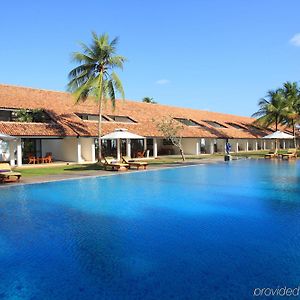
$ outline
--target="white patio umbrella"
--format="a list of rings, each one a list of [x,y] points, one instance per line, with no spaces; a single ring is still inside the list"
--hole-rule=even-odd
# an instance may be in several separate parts
[[[277,131],[273,133],[263,137],[263,139],[274,139],[275,141],[275,147],[277,150],[277,141],[281,139],[294,139],[294,136],[280,131]]]
[[[127,129],[123,128],[120,128],[116,129],[112,132],[105,135],[100,138],[102,139],[117,140],[117,159],[120,160],[121,156],[121,150],[120,143],[121,139],[145,139],[145,137],[129,132]]]

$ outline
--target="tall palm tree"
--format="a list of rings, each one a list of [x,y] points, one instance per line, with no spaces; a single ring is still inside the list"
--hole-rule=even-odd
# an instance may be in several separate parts
[[[287,125],[292,127],[293,131],[293,133],[294,137],[296,133],[296,126],[298,122],[299,124],[300,118],[300,93],[299,88],[297,82],[285,82],[283,85],[282,92],[285,98],[286,103],[285,110],[285,118],[284,123]],[[296,148],[296,138],[295,136],[294,141],[295,146]]]
[[[281,89],[276,89],[278,90],[269,90],[265,98],[260,99],[259,103],[258,104],[260,108],[257,112],[252,115],[254,117],[258,117],[258,119],[254,122],[257,124],[266,127],[275,124],[275,128],[277,132],[278,128],[278,125],[282,123],[284,118],[285,99]]]
[[[284,95],[286,103],[286,118],[285,123],[288,125],[292,126],[293,130],[293,134],[295,135],[295,128],[298,121],[299,123],[300,115],[300,93],[299,88],[297,82],[284,82],[282,91]]]
[[[95,97],[98,103],[98,111],[99,115],[98,124],[98,144],[99,148],[98,161],[101,161],[102,156],[101,151],[102,121],[102,115],[103,103],[107,101],[107,99],[111,100],[113,108],[115,107],[116,92],[120,93],[124,100],[124,92],[122,84],[117,74],[112,70],[115,68],[119,68],[123,69],[123,64],[126,60],[125,57],[116,54],[116,47],[118,42],[118,38],[114,38],[111,42],[107,34],[97,35],[94,31],[92,34],[92,42],[90,47],[83,43],[81,43],[82,52],[74,52],[72,55],[74,61],[79,64],[79,65],[70,71],[69,76],[68,90],[72,92],[77,102],[84,101],[90,96]]]

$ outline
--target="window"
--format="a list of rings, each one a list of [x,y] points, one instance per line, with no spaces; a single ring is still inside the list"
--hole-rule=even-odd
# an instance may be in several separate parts
[[[11,121],[12,115],[11,117],[12,112],[8,110],[0,110],[0,121]]]
[[[136,121],[127,116],[121,116],[109,115],[108,117],[115,121],[115,122],[130,123],[137,123]]]
[[[235,128],[236,129],[243,130],[247,129],[246,128],[238,124],[229,122],[226,122],[226,124],[230,125],[230,126]]]
[[[190,119],[180,118],[173,118],[176,120],[187,126],[194,126],[203,127],[205,126],[198,123],[197,122]]]
[[[205,120],[203,121],[210,125],[216,128],[227,128],[227,127],[215,121]]]
[[[40,109],[18,109],[20,110],[12,109],[1,109],[0,112],[0,121],[15,122],[31,122],[46,123],[50,123],[52,120],[50,116],[44,111]]]
[[[259,131],[263,130],[263,128],[261,128],[252,124],[246,124],[244,123],[242,124],[246,126],[248,130],[252,130],[256,131],[260,130]]]
[[[83,120],[94,121],[98,121],[99,117],[97,114],[76,114],[77,116]],[[108,121],[110,120],[106,117],[102,115],[102,121]]]

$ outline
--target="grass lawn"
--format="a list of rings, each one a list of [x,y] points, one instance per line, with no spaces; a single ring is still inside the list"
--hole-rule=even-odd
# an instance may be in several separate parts
[[[52,175],[75,174],[78,172],[85,173],[83,172],[92,171],[103,170],[103,167],[96,164],[86,164],[82,165],[78,164],[79,165],[71,165],[65,166],[67,165],[61,166],[49,165],[40,167],[24,168],[15,168],[15,171],[20,172],[23,177],[42,176]],[[149,165],[155,165],[160,166],[158,165],[173,164],[178,164],[178,162],[182,162],[181,156],[168,156],[156,159],[150,160],[147,161]],[[186,162],[192,161],[196,159],[202,159],[207,158],[220,157],[221,156],[216,154],[214,155],[207,155],[199,157],[200,156],[189,156],[186,158]]]
[[[21,168],[17,168],[15,169],[16,171],[21,173],[23,177],[39,176],[48,175],[58,175],[66,173],[70,174],[71,173],[88,171],[99,170],[103,170],[103,167],[100,166],[96,164],[91,164],[85,165],[87,164],[83,165],[79,165],[61,166],[53,166],[36,168],[27,168],[25,169]]]

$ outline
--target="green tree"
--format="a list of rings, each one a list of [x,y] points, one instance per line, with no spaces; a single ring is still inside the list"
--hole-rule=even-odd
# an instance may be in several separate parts
[[[116,48],[118,41],[118,37],[110,41],[108,34],[97,35],[94,31],[92,34],[92,42],[90,47],[83,43],[81,43],[82,52],[74,52],[72,55],[73,61],[79,64],[79,65],[70,71],[69,76],[68,90],[72,92],[77,102],[86,100],[90,96],[94,96],[98,103],[98,112],[99,116],[98,123],[98,142],[99,148],[98,161],[101,161],[102,156],[101,151],[102,121],[102,116],[103,104],[109,99],[111,102],[114,109],[115,105],[116,93],[120,93],[123,99],[125,98],[123,87],[120,79],[113,69],[118,68],[123,69],[123,64],[127,59],[123,56],[116,54]]]
[[[21,109],[16,112],[16,120],[19,122],[46,122],[47,120],[47,116],[45,112],[41,109],[31,109],[33,110],[25,109]]]
[[[260,109],[251,116],[259,118],[255,122],[256,124],[265,127],[276,124],[275,125],[276,132],[278,130],[278,126],[282,123],[285,118],[285,112],[286,108],[285,107],[286,103],[284,95],[281,89],[274,90],[269,90],[265,98],[260,99],[258,104]]]
[[[156,100],[155,102],[154,99],[151,97],[144,97],[142,100],[142,102],[146,103],[157,104]]]
[[[158,130],[162,133],[163,137],[171,142],[174,146],[178,148],[181,155],[183,161],[185,161],[185,157],[182,145],[182,137],[181,132],[183,128],[184,127],[177,122],[173,117],[169,116],[170,117],[165,117],[160,120],[160,121],[156,122],[156,126]]]
[[[296,133],[296,126],[299,122],[300,118],[300,93],[299,88],[297,82],[285,82],[283,85],[282,92],[284,96],[285,100],[284,115],[285,117],[283,121],[283,123],[293,128],[293,132],[294,137]]]

